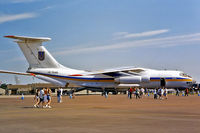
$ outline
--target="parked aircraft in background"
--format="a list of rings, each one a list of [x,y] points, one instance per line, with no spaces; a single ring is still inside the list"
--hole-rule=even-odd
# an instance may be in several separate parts
[[[42,44],[43,42],[52,40],[50,38],[38,37],[13,36],[6,36],[4,37],[15,39],[21,49],[29,64],[29,68],[25,73],[19,72],[8,71],[0,70],[0,73],[4,73],[22,75],[33,76],[39,79],[64,87],[70,84],[76,84],[83,87],[96,88],[100,88],[103,90],[106,88],[127,88],[132,87],[155,88],[164,87],[169,88],[184,88],[191,87],[195,82],[192,77],[186,74],[181,71],[165,70],[158,70],[142,68],[132,67],[124,67],[118,68],[108,69],[97,71],[88,71],[72,69],[64,66],[57,62],[53,57],[46,49]]]

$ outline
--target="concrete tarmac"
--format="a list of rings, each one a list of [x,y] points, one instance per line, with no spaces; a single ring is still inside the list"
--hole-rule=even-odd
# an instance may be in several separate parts
[[[32,108],[33,103],[34,105],[33,97],[27,96],[23,101],[18,97],[0,97],[0,133],[44,133],[42,132],[55,133],[67,132],[70,133],[130,133],[167,133],[171,132],[180,133],[196,133],[200,132],[200,99],[197,95],[188,97],[169,95],[169,100],[154,100],[152,95],[149,97],[145,97],[142,99],[128,99],[126,95],[109,95],[107,99],[99,95],[90,95],[86,96],[76,96],[75,99],[70,99],[66,96],[63,97],[63,103],[56,103],[56,97],[53,96],[52,109]]]

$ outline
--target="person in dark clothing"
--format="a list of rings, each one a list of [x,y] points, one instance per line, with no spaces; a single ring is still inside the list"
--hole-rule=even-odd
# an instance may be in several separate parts
[[[129,87],[128,92],[128,98],[130,98],[130,90],[129,92],[130,88]]]
[[[161,88],[159,88],[157,92],[157,97],[158,95],[160,100],[161,98]]]
[[[145,95],[146,96],[148,92],[148,91],[146,87],[144,91]]]
[[[190,96],[188,95],[189,93],[189,89],[187,87],[185,90],[185,96]]]
[[[154,99],[157,99],[157,89],[154,89],[153,94],[154,92]]]
[[[58,103],[61,103],[61,91],[60,87],[57,91],[57,97]]]
[[[136,97],[137,98],[135,99],[140,98],[139,91],[138,87],[135,92]]]

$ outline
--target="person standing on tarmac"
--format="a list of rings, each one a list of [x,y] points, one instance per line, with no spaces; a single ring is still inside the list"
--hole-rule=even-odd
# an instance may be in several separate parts
[[[146,97],[148,92],[147,88],[146,87],[144,91],[145,95]]]
[[[166,87],[164,90],[164,94],[163,94],[166,100],[167,98],[168,100],[167,93],[168,95],[168,91]]]
[[[176,92],[176,96],[179,96],[180,91],[179,90],[177,87]]]
[[[161,98],[161,88],[159,88],[157,92],[157,94],[159,97],[160,100]]]
[[[39,88],[36,92],[34,99],[35,101],[36,99],[36,104],[35,102],[34,107],[39,107],[38,103],[40,102],[39,95]]]
[[[135,98],[136,95],[136,88],[133,88],[133,92]]]
[[[153,92],[154,94],[154,99],[157,99],[157,90],[155,88]]]
[[[132,99],[132,97],[133,89],[131,87],[129,90],[129,98]]]
[[[161,88],[161,95],[160,99],[162,100],[164,95],[164,90],[165,89]]]
[[[44,100],[45,108],[48,100],[47,99],[47,88],[45,88],[44,91]]]
[[[50,103],[51,105],[51,89],[49,88],[47,88],[47,102],[46,107],[51,108]]]
[[[144,88],[141,88],[140,91],[140,97],[143,98],[144,92],[145,91]]]
[[[139,91],[138,87],[137,89],[136,87],[135,96],[136,94],[136,99],[139,98],[140,98]]]
[[[185,90],[185,96],[190,96],[188,95],[189,93],[189,89],[187,87]]]
[[[62,101],[63,89],[61,87],[60,89],[61,93],[60,98],[61,103]]]
[[[57,99],[58,103],[61,103],[61,92],[60,87],[57,91]]]
[[[129,99],[130,97],[130,89],[129,87],[127,91],[128,97]]]
[[[39,105],[42,101],[42,106],[44,109],[44,89],[43,87],[40,91],[39,96],[40,100],[38,104]]]

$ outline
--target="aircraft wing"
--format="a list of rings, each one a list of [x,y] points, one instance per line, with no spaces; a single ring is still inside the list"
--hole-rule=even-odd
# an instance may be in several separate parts
[[[30,76],[34,76],[34,74],[30,73],[17,72],[13,71],[0,70],[0,73],[12,74],[21,75]]]
[[[145,71],[146,70],[142,68],[138,68],[131,66],[133,67],[124,67],[118,68],[108,69],[96,71],[89,72],[86,74],[90,75],[103,74],[111,76],[113,74],[115,74],[113,75],[121,73],[128,74],[139,75],[140,73]]]
[[[115,72],[126,71],[136,68],[132,66],[128,67],[123,67],[108,69],[100,70],[89,72],[87,73],[92,75],[95,74],[101,74]]]
[[[47,82],[49,82],[56,85],[64,87],[69,84],[65,83],[67,82],[63,82],[52,78],[40,75],[36,75],[32,73],[28,73],[18,72],[10,71],[0,70],[0,73],[13,74],[19,75],[32,76]]]

